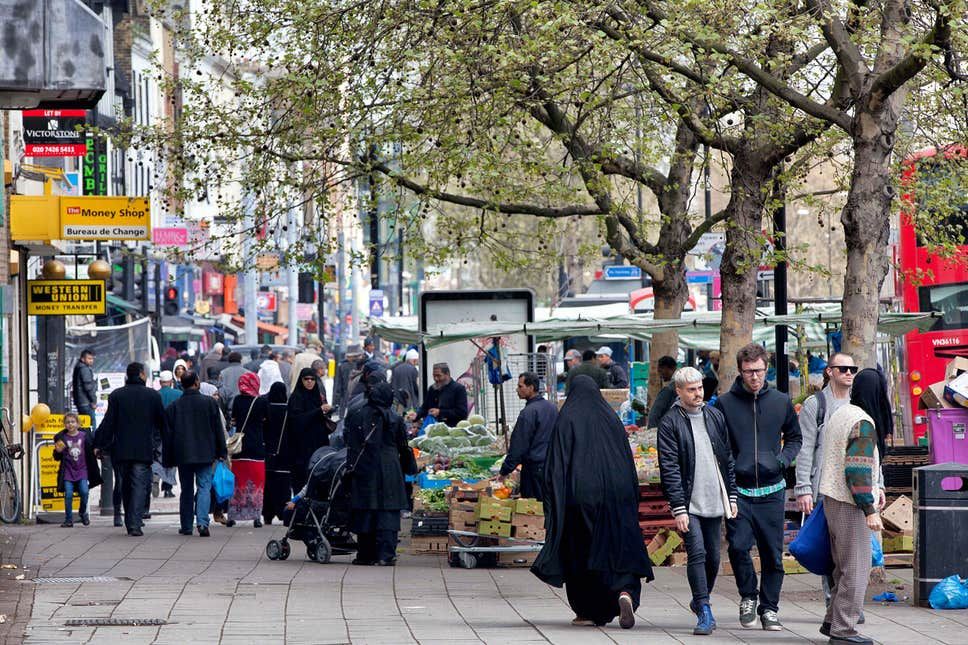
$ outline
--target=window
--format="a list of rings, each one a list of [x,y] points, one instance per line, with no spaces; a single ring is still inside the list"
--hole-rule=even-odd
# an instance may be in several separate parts
[[[920,287],[918,292],[919,296],[920,310],[924,312],[933,311],[941,312],[943,316],[932,327],[930,331],[938,331],[968,328],[968,282],[952,284]]]

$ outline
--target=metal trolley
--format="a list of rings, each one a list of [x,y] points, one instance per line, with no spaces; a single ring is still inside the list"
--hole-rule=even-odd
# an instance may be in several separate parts
[[[493,540],[494,536],[485,536],[474,532],[455,530],[448,530],[448,534],[456,544],[449,547],[449,562],[451,566],[472,569],[478,566],[495,566],[499,554],[530,554],[539,552],[545,543],[537,541],[512,538],[502,538],[515,544],[504,546],[481,544],[481,540]]]

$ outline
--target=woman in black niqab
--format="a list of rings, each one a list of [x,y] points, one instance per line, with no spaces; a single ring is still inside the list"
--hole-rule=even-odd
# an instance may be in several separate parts
[[[289,398],[288,404],[287,435],[287,447],[292,489],[297,491],[302,489],[306,482],[308,461],[317,448],[328,444],[328,431],[325,421],[324,402],[317,386],[317,374],[311,367],[302,369],[294,389]]]
[[[549,585],[565,586],[569,603],[576,614],[575,625],[605,625],[621,614],[621,627],[628,628],[634,624],[634,609],[638,607],[641,590],[641,578],[653,579],[651,563],[647,554],[638,522],[639,489],[632,454],[623,425],[605,401],[593,379],[582,374],[573,380],[569,395],[558,416],[545,465],[545,506],[547,535],[544,547],[530,570]]]
[[[893,417],[887,391],[886,379],[880,371],[869,368],[860,371],[854,379],[851,388],[850,403],[860,408],[869,415],[874,422],[877,439],[877,446],[880,463],[884,461],[886,448],[886,437],[893,435]]]
[[[263,517],[266,524],[271,524],[273,518],[283,519],[283,514],[286,504],[292,497],[288,452],[287,429],[288,421],[287,388],[283,382],[275,382],[270,388],[269,392],[264,396],[267,411],[264,418],[262,432],[265,445],[265,460],[266,476],[263,503]]]

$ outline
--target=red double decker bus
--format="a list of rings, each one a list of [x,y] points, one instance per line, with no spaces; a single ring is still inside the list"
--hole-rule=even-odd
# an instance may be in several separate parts
[[[909,332],[905,337],[906,385],[910,399],[909,419],[916,440],[927,433],[926,417],[918,408],[918,399],[928,385],[944,379],[946,363],[955,356],[968,356],[968,178],[968,147],[954,145],[944,148],[923,150],[905,160],[902,175],[902,201],[898,246],[898,289],[906,312],[938,312],[943,314],[927,332]],[[942,257],[922,235],[918,228],[944,226],[947,239],[961,240],[954,253],[949,248]]]

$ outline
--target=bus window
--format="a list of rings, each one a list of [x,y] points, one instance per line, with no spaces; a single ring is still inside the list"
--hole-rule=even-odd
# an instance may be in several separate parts
[[[943,317],[937,320],[930,331],[938,331],[968,328],[968,282],[961,283],[920,287],[918,291],[921,312],[934,311],[943,313]]]

